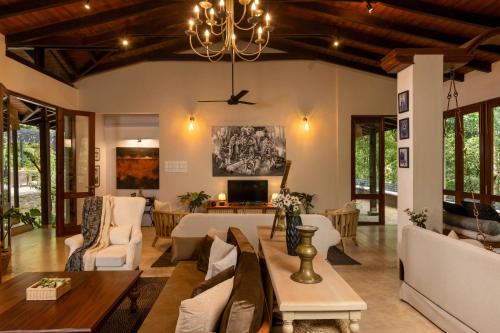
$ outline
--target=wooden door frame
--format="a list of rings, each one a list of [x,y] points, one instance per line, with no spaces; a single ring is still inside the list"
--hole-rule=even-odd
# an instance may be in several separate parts
[[[66,226],[65,221],[64,207],[65,199],[77,199],[95,195],[95,187],[93,186],[95,182],[95,161],[94,157],[95,147],[95,113],[82,111],[64,109],[59,107],[56,112],[57,116],[57,124],[56,129],[57,145],[56,154],[57,158],[56,177],[56,216],[57,224],[56,233],[58,237],[81,233],[81,226],[77,224]],[[64,187],[64,115],[84,116],[89,117],[89,126],[88,130],[89,144],[89,164],[88,183],[89,185],[88,192],[78,192],[66,194]]]
[[[360,220],[359,225],[385,225],[385,145],[385,123],[384,119],[388,117],[392,117],[392,115],[352,115],[351,118],[351,200],[362,199],[377,199],[379,207],[379,223],[361,222]],[[378,194],[356,194],[355,183],[355,146],[356,142],[355,133],[355,125],[361,121],[373,122],[377,120],[379,121],[379,161],[378,165],[379,171],[378,179],[379,183]]]

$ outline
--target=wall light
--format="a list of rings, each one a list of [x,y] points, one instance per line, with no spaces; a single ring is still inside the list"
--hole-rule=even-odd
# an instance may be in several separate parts
[[[305,131],[309,131],[310,130],[310,126],[309,121],[307,116],[304,116],[303,119],[303,123],[304,129]]]
[[[189,131],[193,131],[195,127],[195,118],[194,116],[190,116],[189,120],[189,124],[188,127]]]
[[[143,142],[142,141],[142,138],[138,138],[137,141],[139,143]]]

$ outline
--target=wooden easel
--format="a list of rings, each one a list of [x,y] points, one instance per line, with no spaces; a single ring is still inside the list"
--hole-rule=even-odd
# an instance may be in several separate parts
[[[286,162],[284,174],[282,180],[280,187],[280,194],[285,194],[287,187],[286,189],[287,180],[291,166],[292,162],[288,159]],[[270,238],[272,239],[274,235],[275,229],[276,228],[280,213],[280,209],[277,209],[275,213],[275,214],[273,222],[271,234]]]

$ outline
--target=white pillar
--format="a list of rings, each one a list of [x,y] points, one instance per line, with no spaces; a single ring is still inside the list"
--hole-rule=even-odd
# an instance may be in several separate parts
[[[398,121],[405,118],[409,118],[410,138],[400,141],[398,132],[398,148],[409,147],[409,168],[398,168],[398,240],[400,240],[401,230],[404,225],[412,224],[404,211],[407,207],[413,210],[419,210],[428,209],[428,220],[426,224],[428,229],[442,232],[443,224],[442,204],[443,198],[443,113],[443,55],[415,55],[414,64],[398,73],[397,80],[398,93],[409,90],[409,111],[404,113],[398,113]]]

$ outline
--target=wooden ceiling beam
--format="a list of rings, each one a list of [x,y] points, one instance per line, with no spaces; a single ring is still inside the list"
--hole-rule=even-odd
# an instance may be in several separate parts
[[[498,15],[497,17],[470,12],[443,6],[429,2],[423,2],[415,0],[378,0],[377,2],[389,7],[439,19],[443,19],[461,24],[473,25],[482,28],[498,27],[500,21],[500,17]]]
[[[28,0],[23,1],[6,5],[0,6],[0,20],[12,17],[31,13],[43,10],[61,6],[77,2],[81,2],[83,0],[40,0],[36,1]]]
[[[7,45],[13,45],[30,42],[39,39],[84,28],[109,22],[121,19],[156,9],[162,7],[171,6],[174,13],[185,9],[185,4],[181,3],[173,4],[167,0],[148,0],[148,1],[115,9],[81,17],[71,20],[59,22],[45,26],[23,31],[7,36]]]
[[[70,80],[73,81],[75,78],[77,74],[73,64],[72,64],[70,59],[62,52],[57,50],[49,50],[49,51],[53,56],[56,60],[59,65],[65,72]]]

